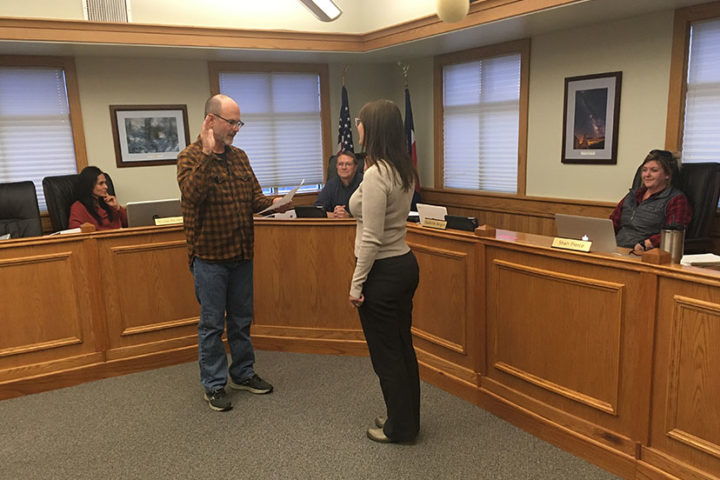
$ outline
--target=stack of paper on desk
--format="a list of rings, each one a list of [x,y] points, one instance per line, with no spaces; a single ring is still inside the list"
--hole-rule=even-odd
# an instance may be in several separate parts
[[[710,253],[702,254],[684,255],[682,258],[680,263],[683,265],[702,266],[715,266],[720,265],[720,256]]]

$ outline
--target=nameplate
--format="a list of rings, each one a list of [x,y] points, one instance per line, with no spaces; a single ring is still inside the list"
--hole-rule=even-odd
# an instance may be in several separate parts
[[[591,247],[592,243],[591,241],[584,241],[580,240],[555,237],[551,247],[584,252],[589,252]]]
[[[174,217],[170,217],[156,218],[154,219],[156,227],[157,226],[162,225],[166,225],[179,224],[183,223],[183,217],[181,216],[178,216]]]
[[[447,223],[446,221],[442,220],[435,219],[429,218],[425,218],[424,222],[422,222],[422,225],[427,227],[441,229],[446,229]]]

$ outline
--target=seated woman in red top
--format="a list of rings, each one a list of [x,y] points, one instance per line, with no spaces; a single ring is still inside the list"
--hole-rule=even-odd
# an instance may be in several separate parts
[[[97,230],[119,229],[127,226],[127,211],[119,205],[116,198],[107,192],[108,188],[105,176],[99,168],[90,166],[85,168],[80,172],[78,190],[79,200],[73,203],[71,207],[68,228],[76,228],[85,223],[95,224]]]

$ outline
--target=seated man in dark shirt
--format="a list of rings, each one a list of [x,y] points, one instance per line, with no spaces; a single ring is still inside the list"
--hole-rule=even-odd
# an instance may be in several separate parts
[[[324,187],[318,195],[315,205],[323,207],[330,218],[342,218],[351,216],[348,205],[350,197],[359,186],[363,177],[362,172],[358,172],[358,164],[355,155],[352,151],[344,151],[338,155],[336,164],[337,170],[337,176],[329,179]]]

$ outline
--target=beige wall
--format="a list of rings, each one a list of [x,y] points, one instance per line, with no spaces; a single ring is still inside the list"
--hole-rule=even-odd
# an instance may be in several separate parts
[[[384,63],[380,64],[334,64],[330,66],[331,124],[332,128],[331,137],[334,152],[337,142],[338,124],[341,100],[342,74],[344,67],[349,67],[345,76],[345,85],[348,92],[349,105],[351,118],[356,117],[364,104],[377,99],[384,98],[395,101],[402,110],[404,106],[404,94],[402,88],[402,77],[399,68],[394,64]],[[359,152],[362,148],[357,143],[357,131],[353,126],[353,138],[355,145],[355,150]]]
[[[636,168],[648,150],[664,146],[672,24],[672,12],[668,11],[588,28],[557,32],[532,38],[528,143],[527,194],[533,196],[594,200],[615,202],[624,194]],[[173,166],[116,168],[108,106],[114,104],[187,104],[191,139],[195,138],[201,124],[203,103],[209,92],[207,64],[204,60],[182,60],[147,58],[123,58],[80,57],[76,59],[89,162],[107,170],[115,180],[122,203],[179,196]],[[562,108],[565,77],[618,70],[623,72],[618,155],[618,164],[606,166],[582,165],[565,165],[560,162],[562,131]],[[410,60],[409,81],[415,123],[421,185],[433,187],[433,160],[432,57]],[[352,116],[356,115],[365,102],[379,98],[391,98],[404,111],[403,80],[396,63],[375,64],[351,63],[346,79]],[[330,64],[331,123],[330,143],[336,145],[341,82],[340,77],[344,64]]]
[[[581,29],[553,33],[532,38],[531,59],[527,175],[527,194],[533,196],[609,201],[617,201],[626,193],[637,167],[650,149],[664,147],[672,32],[672,11],[659,13]],[[612,71],[623,71],[622,84],[617,165],[570,165],[561,163],[564,78]]]
[[[113,143],[109,105],[172,104],[187,104],[191,142],[195,139],[201,127],[205,100],[210,92],[207,62],[197,60],[168,60],[148,58],[122,58],[78,57],[76,63],[89,165],[96,165],[111,175],[121,203],[166,198],[179,198],[174,166],[154,166],[117,168]]]
[[[649,150],[664,147],[673,11],[668,11],[586,28],[556,32],[533,37],[531,48],[527,162],[527,195],[532,196],[616,202],[625,194],[637,167]],[[611,71],[623,71],[619,127],[618,165],[567,165],[561,163],[564,78]],[[433,187],[434,176],[433,147],[433,58],[424,58],[411,61],[409,84],[412,97],[421,182],[424,187]]]
[[[0,2],[0,17],[13,17],[36,18],[55,19],[78,20],[83,20],[82,0],[26,0],[20,1],[4,0]]]
[[[76,62],[89,165],[97,166],[111,175],[121,203],[166,198],[179,198],[174,166],[162,166],[117,168],[109,109],[110,105],[187,104],[191,142],[195,139],[201,127],[204,105],[210,91],[207,62],[203,60],[179,60],[154,58],[100,57],[77,57]],[[403,101],[402,82],[396,65],[350,64],[346,82],[349,93],[351,115],[355,116],[365,102],[379,98],[390,98],[398,102]],[[344,65],[330,65],[331,117],[331,145],[336,146],[341,83],[340,74]]]
[[[416,135],[416,146],[418,157],[418,168],[422,186],[432,186],[433,173],[432,110],[432,73],[433,59],[429,57],[409,62],[408,80]],[[384,64],[353,64],[349,66],[345,82],[349,98],[351,117],[355,117],[366,102],[382,98],[393,100],[398,106],[404,118],[405,109],[404,80],[399,66],[394,62]],[[335,64],[330,67],[330,77],[332,144],[336,146],[337,134],[337,127],[341,97],[341,76],[343,65]],[[357,132],[353,128],[353,136],[356,151],[361,151],[361,146],[357,144]]]

